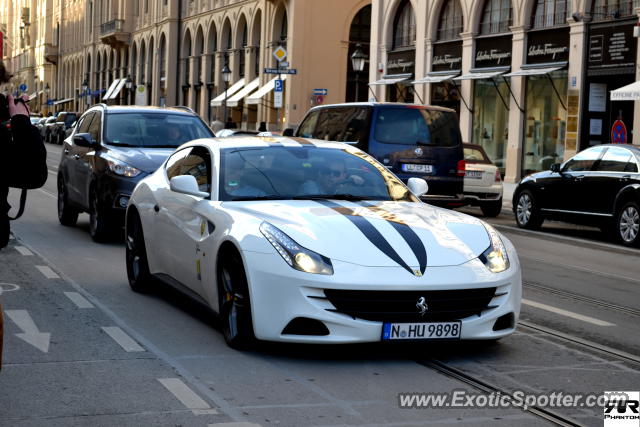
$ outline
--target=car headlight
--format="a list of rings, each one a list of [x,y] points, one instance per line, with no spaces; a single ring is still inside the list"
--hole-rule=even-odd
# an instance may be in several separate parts
[[[490,246],[478,257],[485,265],[488,269],[494,273],[499,273],[508,269],[510,264],[505,245],[502,241],[497,231],[491,226],[487,224],[484,224],[490,238]]]
[[[304,272],[316,274],[333,275],[333,268],[330,259],[301,246],[287,235],[276,227],[264,221],[260,226],[260,230],[262,233],[287,263],[293,268]]]
[[[109,170],[117,175],[132,178],[138,176],[141,172],[140,170],[129,165],[119,160],[109,157],[104,157],[108,164]]]

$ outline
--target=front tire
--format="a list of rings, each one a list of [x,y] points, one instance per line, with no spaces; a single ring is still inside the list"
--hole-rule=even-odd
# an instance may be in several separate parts
[[[616,236],[623,245],[628,246],[640,246],[640,207],[638,203],[634,202],[627,202],[618,212],[616,218]]]
[[[90,218],[89,231],[92,238],[95,242],[106,242],[110,235],[112,228],[105,209],[100,206],[97,191],[92,187],[90,194],[90,213],[89,211]]]
[[[152,289],[153,279],[149,269],[146,247],[141,221],[137,213],[133,213],[127,222],[126,229],[126,263],[127,275],[130,287],[134,292],[143,293],[147,293]]]
[[[516,205],[515,214],[517,225],[521,228],[533,230],[539,229],[543,222],[543,218],[539,211],[539,209],[532,193],[528,190],[523,190],[518,195],[516,199]]]
[[[483,202],[479,205],[484,216],[489,217],[497,217],[501,213],[503,200],[501,196],[501,198],[495,201]]]
[[[225,255],[219,260],[218,273],[218,283],[220,306],[220,315],[222,331],[226,343],[232,348],[239,350],[245,350],[251,347],[255,342],[251,312],[250,296],[244,267],[238,254]]]
[[[67,192],[66,185],[62,176],[58,176],[57,184],[58,188],[57,207],[58,213],[58,217],[59,221],[62,225],[71,227],[76,225],[79,213],[78,211],[70,206],[68,202],[68,196]]]

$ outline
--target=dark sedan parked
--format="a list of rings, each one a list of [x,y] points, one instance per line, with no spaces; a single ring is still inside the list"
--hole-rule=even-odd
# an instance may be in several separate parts
[[[70,137],[65,140],[58,175],[58,217],[61,224],[71,226],[76,224],[79,212],[90,213],[90,234],[95,241],[104,241],[112,236],[112,232],[123,225],[125,211],[131,194],[135,186],[142,178],[155,171],[168,156],[180,145],[194,139],[213,137],[213,131],[193,112],[180,108],[133,107],[109,106],[102,104],[93,107],[83,114]]]
[[[640,175],[638,165],[640,161],[640,148],[628,145],[599,145],[584,150],[562,164],[551,165],[551,170],[533,174],[524,178],[514,192],[513,207],[518,226],[531,229],[539,228],[546,218],[582,224],[599,226],[606,233],[612,232],[617,239],[627,246],[640,246]]]

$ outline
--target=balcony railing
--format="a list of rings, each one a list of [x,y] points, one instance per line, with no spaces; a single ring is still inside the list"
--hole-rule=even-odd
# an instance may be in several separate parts
[[[129,33],[125,27],[125,21],[122,19],[115,19],[102,24],[101,23],[100,30],[100,38],[103,43],[117,47],[120,45],[127,44],[129,43]]]
[[[123,32],[123,28],[124,20],[120,19],[115,19],[102,24],[101,25],[101,37],[104,36],[109,35],[113,33],[119,32]]]

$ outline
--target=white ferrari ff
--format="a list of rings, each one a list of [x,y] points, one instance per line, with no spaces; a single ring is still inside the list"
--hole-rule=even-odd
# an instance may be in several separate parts
[[[295,138],[248,137],[244,138],[195,140],[180,147],[156,172],[140,182],[133,193],[126,215],[126,258],[128,278],[133,291],[151,291],[157,279],[176,287],[208,306],[220,315],[224,337],[231,347],[244,347],[255,339],[307,343],[345,343],[406,340],[481,339],[494,340],[514,333],[521,306],[521,272],[514,246],[487,223],[464,214],[427,205],[417,198],[428,190],[425,180],[413,178],[406,185],[372,157],[350,145]]]

